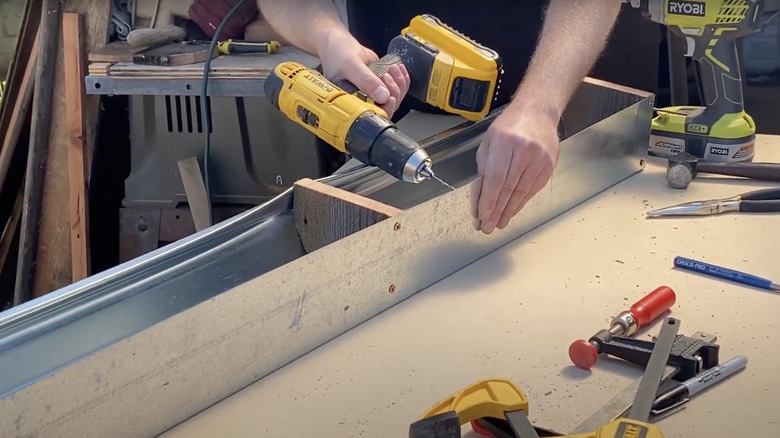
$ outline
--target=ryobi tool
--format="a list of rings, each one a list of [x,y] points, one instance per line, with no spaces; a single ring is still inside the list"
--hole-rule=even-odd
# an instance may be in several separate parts
[[[736,42],[738,38],[757,32],[761,27],[764,2],[759,0],[710,0],[688,1],[660,0],[624,0],[654,22],[666,25],[672,32],[687,39],[687,57],[692,57],[700,67],[704,107],[677,106],[660,109],[653,120],[649,149],[649,154],[667,158],[681,152],[687,152],[704,161],[726,163],[751,161],[754,156],[756,128],[752,117],[744,111],[742,82]]]
[[[430,157],[418,143],[400,131],[389,119],[386,112],[347,82],[333,83],[317,71],[294,62],[283,62],[276,66],[265,82],[265,92],[274,106],[290,118],[338,150],[351,155],[365,164],[378,167],[399,180],[416,183],[435,177]],[[460,115],[472,121],[484,117],[489,111],[497,89],[501,70],[501,61],[496,53],[471,41],[430,15],[422,15],[414,18],[406,29],[390,43],[387,55],[371,66],[375,74],[382,76],[392,64],[403,63],[409,72],[411,81],[409,95],[451,113]]]

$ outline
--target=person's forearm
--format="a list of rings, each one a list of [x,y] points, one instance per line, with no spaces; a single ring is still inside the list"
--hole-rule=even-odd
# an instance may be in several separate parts
[[[261,13],[270,26],[287,41],[304,51],[314,55],[319,55],[318,51],[320,46],[333,31],[349,33],[346,27],[342,22],[337,8],[332,0],[257,0]]]
[[[525,76],[518,89],[510,107],[526,108],[531,105],[546,112],[557,122],[572,96],[599,57],[613,28],[622,4],[622,0],[550,0],[548,6],[540,39]]]

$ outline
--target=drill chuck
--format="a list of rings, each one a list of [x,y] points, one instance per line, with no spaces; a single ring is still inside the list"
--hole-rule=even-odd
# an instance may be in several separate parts
[[[379,168],[397,179],[407,182],[418,183],[426,179],[425,173],[431,168],[431,160],[428,154],[418,143],[398,129],[393,123],[373,112],[367,111],[360,115],[351,126],[346,136],[346,148],[352,156],[362,162]]]

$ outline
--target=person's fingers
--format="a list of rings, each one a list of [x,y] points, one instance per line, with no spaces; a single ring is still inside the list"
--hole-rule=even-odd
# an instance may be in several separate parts
[[[396,82],[394,78],[388,73],[383,76],[382,79],[383,82],[388,89],[390,93],[392,102],[392,106],[389,105],[394,113],[395,112],[402,98],[401,90],[400,86]],[[387,103],[390,104],[390,102]]]
[[[497,142],[496,136],[492,136],[490,141],[489,152],[486,158],[486,163],[484,169],[482,188],[478,205],[479,219],[484,222],[488,221],[492,215],[501,189],[505,182],[511,161],[512,151],[512,147],[505,142]],[[495,224],[488,223],[483,226],[488,229],[495,226]]]
[[[399,101],[403,99],[409,88],[408,77],[408,72],[405,76],[403,70],[402,72],[403,65],[393,65],[389,68],[388,73],[392,78],[395,84],[397,84],[399,88]]]
[[[543,171],[543,167],[539,166],[533,166],[526,169],[515,190],[509,200],[501,216],[497,222],[498,229],[504,229],[515,215],[517,215],[522,208],[533,196],[537,192],[544,186],[546,179]]]
[[[410,89],[411,85],[411,79],[408,70],[405,65],[401,64],[400,69],[404,78],[406,87],[404,94],[408,93]]]
[[[371,71],[369,67],[358,60],[353,66],[345,68],[345,73],[346,79],[354,85],[380,106],[388,104],[391,94],[384,82]]]
[[[397,103],[395,97],[390,97],[387,103],[383,105],[379,106],[386,112],[388,118],[392,118],[394,114],[397,109]]]
[[[486,133],[483,137],[481,141],[480,145],[477,150],[475,159],[477,166],[477,171],[479,175],[483,175],[485,171],[486,163],[487,165],[486,159],[488,155],[489,151],[489,147],[490,133]]]
[[[497,224],[504,213],[508,202],[511,197],[516,190],[522,175],[528,172],[529,161],[527,155],[519,152],[515,149],[511,157],[511,161],[506,179],[501,188],[492,215],[487,221],[492,224]]]

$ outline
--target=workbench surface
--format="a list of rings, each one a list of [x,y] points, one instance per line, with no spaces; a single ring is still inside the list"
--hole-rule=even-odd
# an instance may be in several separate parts
[[[780,436],[780,381],[774,348],[780,339],[780,295],[672,268],[674,256],[686,256],[780,281],[778,214],[732,214],[699,218],[645,219],[646,211],[682,202],[731,196],[771,184],[699,176],[685,191],[669,189],[665,179],[665,160],[650,158],[646,170],[498,250],[263,379],[163,435],[164,438],[317,436],[322,437],[407,437],[409,424],[435,403],[472,382],[491,377],[509,377],[530,397],[530,418],[539,426],[567,433],[642,374],[639,367],[602,357],[590,373],[573,367],[566,352],[570,343],[606,327],[611,318],[643,295],[664,284],[678,293],[671,315],[681,320],[680,334],[693,335],[697,330],[717,335],[721,362],[741,353],[750,358],[746,369],[695,397],[684,410],[658,422],[667,437]],[[780,161],[780,137],[759,136],[755,161]],[[637,336],[647,339],[658,333],[660,320]]]

